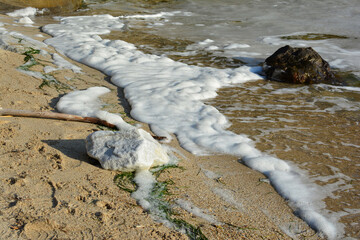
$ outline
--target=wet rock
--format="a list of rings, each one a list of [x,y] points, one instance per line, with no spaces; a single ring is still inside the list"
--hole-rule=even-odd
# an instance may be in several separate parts
[[[86,140],[86,146],[88,155],[98,160],[103,168],[107,169],[125,171],[132,171],[140,169],[148,169],[153,166],[161,165],[167,163],[169,160],[166,150],[158,142],[152,138],[150,134],[141,129],[132,128],[118,131],[98,131],[89,135]]]
[[[266,59],[263,68],[267,78],[272,80],[291,83],[306,84],[320,83],[333,84],[337,85],[341,84],[336,78],[334,72],[330,68],[329,64],[314,50],[310,47],[306,48],[293,48],[287,45],[279,49],[272,55]]]

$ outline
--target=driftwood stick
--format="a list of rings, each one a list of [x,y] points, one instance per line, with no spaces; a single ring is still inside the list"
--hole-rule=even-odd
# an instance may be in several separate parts
[[[41,118],[54,119],[70,121],[74,121],[92,123],[101,125],[112,128],[116,128],[116,126],[115,125],[101,119],[92,117],[83,117],[76,115],[52,112],[37,112],[25,110],[3,109],[0,108],[0,116],[9,116],[28,117]]]

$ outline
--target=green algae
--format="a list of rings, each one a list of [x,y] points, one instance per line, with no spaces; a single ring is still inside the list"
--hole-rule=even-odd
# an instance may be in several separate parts
[[[302,40],[309,41],[318,40],[337,39],[347,39],[350,37],[340,35],[328,34],[311,33],[307,33],[307,34],[294,35],[286,36],[282,36],[281,39],[288,40]]]
[[[27,72],[31,75],[36,77],[42,79],[42,83],[39,85],[39,89],[43,89],[46,86],[50,87],[53,86],[55,87],[57,91],[61,91],[71,89],[71,86],[68,85],[60,82],[56,80],[55,75],[38,72],[32,71],[31,68],[38,65],[45,67],[45,64],[41,63],[42,62],[46,62],[48,61],[37,59],[34,55],[40,54],[40,50],[39,49],[35,49],[30,47],[29,49],[21,54],[25,56],[24,59],[24,64],[23,64],[16,69],[21,70]]]
[[[150,171],[153,173],[156,178],[158,178],[165,170],[175,168],[183,170],[185,170],[185,168],[177,165],[175,164],[166,164],[168,165],[164,165],[152,168]]]
[[[355,75],[355,74],[350,71],[335,71],[335,77],[341,81],[342,85],[346,86],[359,87],[360,87],[360,77]]]
[[[202,232],[200,228],[189,223],[182,219],[173,217],[177,214],[173,209],[169,201],[166,200],[166,197],[170,195],[169,186],[175,183],[170,179],[163,181],[158,181],[159,176],[167,170],[177,168],[183,170],[183,168],[175,164],[169,164],[153,168],[149,171],[156,177],[156,182],[153,187],[150,194],[146,199],[153,207],[149,210],[151,214],[163,220],[170,222],[175,230],[183,232],[192,240],[207,240],[207,238]],[[114,183],[121,189],[127,192],[131,193],[136,192],[137,186],[134,180],[136,172],[121,172],[114,177]]]
[[[39,54],[40,52],[40,50],[36,49],[30,47],[28,50],[21,54],[25,56],[24,59],[24,61],[25,63],[19,67],[21,69],[25,71],[29,71],[30,68],[36,65],[41,65],[39,61],[34,57],[34,54]]]
[[[137,187],[134,181],[135,173],[136,172],[121,172],[114,177],[114,183],[122,190],[131,193],[135,191]]]
[[[200,227],[197,227],[189,223],[182,219],[173,217],[176,214],[172,208],[168,201],[165,200],[165,197],[170,195],[168,186],[175,183],[171,180],[166,180],[164,181],[158,181],[155,185],[149,200],[148,198],[147,200],[152,202],[161,211],[160,214],[161,216],[173,224],[175,229],[179,231],[184,231],[187,236],[192,240],[207,240],[207,238],[202,232]],[[152,169],[152,173],[158,178],[166,169],[178,168],[184,170],[183,168],[177,165],[173,164],[168,164],[170,165],[166,165],[156,168]]]

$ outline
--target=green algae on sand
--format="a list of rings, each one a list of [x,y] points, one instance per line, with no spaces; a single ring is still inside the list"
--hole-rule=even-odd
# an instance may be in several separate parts
[[[282,36],[281,39],[288,40],[301,40],[310,41],[317,40],[336,39],[346,39],[350,37],[339,35],[329,34],[311,33],[306,33],[308,34],[303,34],[286,36]]]

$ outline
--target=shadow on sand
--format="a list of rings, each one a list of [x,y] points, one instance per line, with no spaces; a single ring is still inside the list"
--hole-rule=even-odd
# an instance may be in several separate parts
[[[80,161],[80,164],[84,162],[85,163],[101,168],[100,164],[97,160],[92,158],[88,156],[86,150],[85,139],[73,139],[71,140],[42,140],[43,143],[45,143],[51,147],[56,149],[58,150],[68,157],[71,158],[75,159]]]

